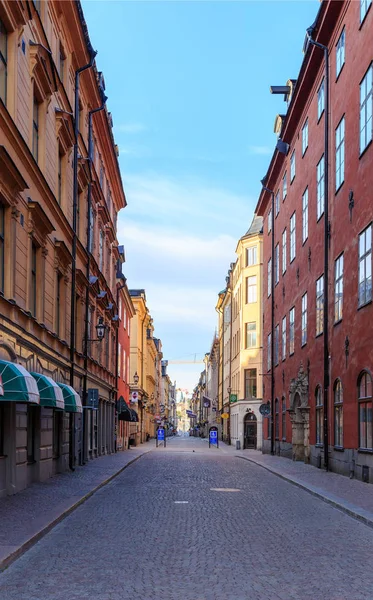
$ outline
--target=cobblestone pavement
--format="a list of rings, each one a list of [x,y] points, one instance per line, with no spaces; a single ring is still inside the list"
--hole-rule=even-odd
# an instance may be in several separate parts
[[[176,440],[170,441],[167,449],[159,448],[145,455],[82,505],[0,575],[0,599],[12,600],[235,600],[373,600],[373,530],[254,464],[207,447],[201,440]]]

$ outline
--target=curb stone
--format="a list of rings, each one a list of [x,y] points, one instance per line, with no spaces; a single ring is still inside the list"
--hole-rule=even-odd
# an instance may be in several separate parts
[[[268,466],[254,460],[254,459],[238,455],[235,455],[235,458],[240,458],[265,469],[269,472],[316,497],[329,504],[353,518],[372,528],[373,528],[373,514],[346,501],[343,501],[338,497],[312,485],[306,484],[300,480],[281,473]]]
[[[41,539],[76,509],[85,502],[100,489],[108,484],[116,477],[122,473],[125,469],[151,451],[152,450],[148,450],[143,453],[135,457],[117,471],[111,475],[91,490],[49,523],[32,536],[18,547],[16,550],[0,561],[0,573],[7,569],[11,564],[26,552]]]

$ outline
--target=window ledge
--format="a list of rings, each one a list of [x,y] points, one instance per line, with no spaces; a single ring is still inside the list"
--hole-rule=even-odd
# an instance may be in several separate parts
[[[344,184],[344,179],[339,186],[340,187],[336,188],[335,195],[336,197],[337,195],[342,188]]]
[[[334,326],[336,326],[340,324],[341,322],[342,324],[342,318],[340,319],[339,320],[334,322]]]
[[[324,210],[318,218],[317,216],[317,223],[321,220],[324,215]]]
[[[308,144],[302,155],[302,159],[304,157],[307,151],[308,147]]]
[[[323,116],[325,111],[325,108],[324,108],[321,113],[319,117],[318,118],[317,123],[318,125]]]
[[[336,84],[339,79],[344,68],[345,64],[345,62],[344,62],[341,67],[337,75],[336,76],[335,82]]]
[[[370,300],[358,306],[357,310],[359,310],[371,304],[372,304],[372,300]]]
[[[306,243],[308,239],[308,235],[307,238],[303,241],[302,242],[302,246],[303,248]]]
[[[344,447],[342,446],[335,446],[332,448],[336,451],[340,452],[344,452]]]
[[[315,446],[315,447],[319,448],[323,448],[324,446],[324,445],[320,443],[316,443]]]
[[[363,448],[358,448],[358,452],[368,454],[373,454],[373,449]]]
[[[301,344],[301,348],[305,347],[307,345],[307,341]]]
[[[322,336],[323,335],[323,331],[321,332],[316,334],[315,337],[316,339]]]
[[[373,140],[373,139],[371,139],[366,146],[361,152],[359,155],[359,161],[362,158],[372,144]]]

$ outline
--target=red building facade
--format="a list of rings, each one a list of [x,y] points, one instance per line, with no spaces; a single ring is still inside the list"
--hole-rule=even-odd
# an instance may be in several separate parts
[[[328,158],[326,162],[325,124],[327,95],[325,53],[322,47],[309,42],[297,81],[288,81],[286,115],[276,117],[276,130],[281,140],[289,146],[286,155],[275,149],[267,174],[256,212],[264,217],[264,334],[263,371],[266,375],[264,397],[271,401],[271,368],[274,374],[273,415],[273,452],[321,466],[325,461],[323,431],[327,432],[329,469],[373,482],[372,378],[373,374],[372,233],[373,146],[372,141],[373,69],[373,10],[370,1],[352,2],[323,0],[310,34],[312,40],[327,47],[329,64]],[[326,288],[325,267],[325,246],[328,250],[328,299],[326,320],[323,313]],[[271,419],[264,433],[264,452],[271,449]],[[272,329],[271,277],[274,277],[274,317]],[[329,210],[327,235],[325,236],[325,202]],[[324,328],[326,324],[329,338],[327,352],[324,346]],[[272,196],[268,189],[274,192],[274,226],[272,231]],[[274,345],[272,366],[271,361],[272,334]],[[274,233],[274,257],[271,248]],[[324,183],[328,174],[327,191]]]

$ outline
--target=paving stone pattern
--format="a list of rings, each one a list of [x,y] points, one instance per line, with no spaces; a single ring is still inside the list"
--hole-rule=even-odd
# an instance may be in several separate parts
[[[89,499],[0,575],[0,597],[9,600],[339,600],[373,600],[373,530],[300,489],[273,475],[257,465],[207,447],[201,440],[171,440],[167,450],[159,448],[144,456]],[[238,488],[241,492],[213,492],[211,488]],[[188,501],[181,505],[175,501]]]

